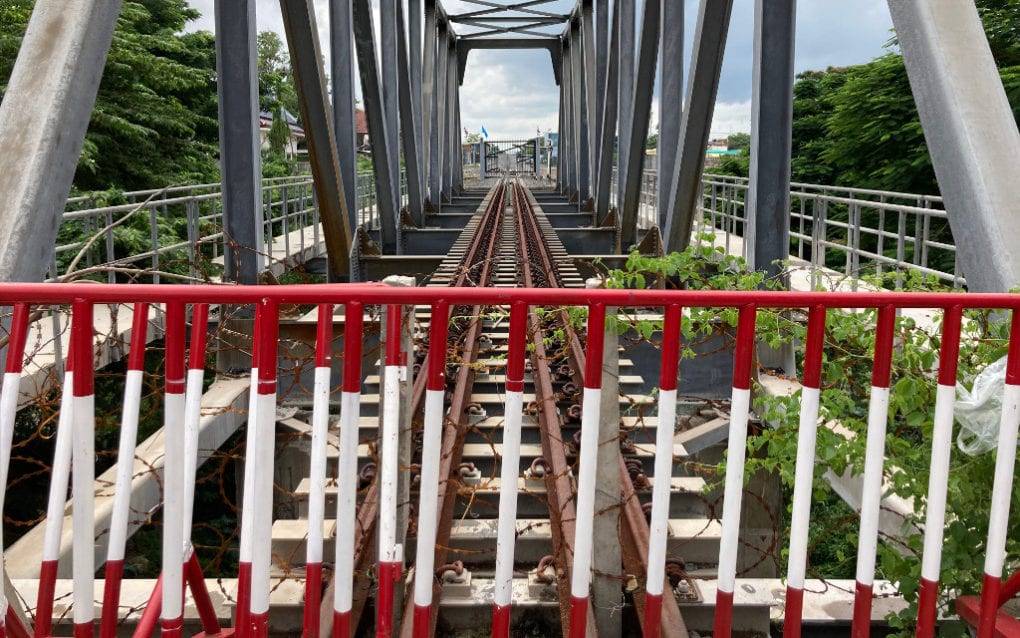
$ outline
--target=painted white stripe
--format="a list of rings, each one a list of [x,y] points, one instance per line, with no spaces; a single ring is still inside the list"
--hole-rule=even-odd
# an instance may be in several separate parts
[[[116,480],[114,492],[114,503],[110,526],[110,537],[107,557],[108,561],[123,560],[130,512],[130,498],[133,475],[140,405],[140,398],[143,379],[143,370],[128,370],[126,374]]]
[[[2,387],[0,391],[0,485],[6,486],[11,452],[13,441],[13,432],[20,386],[20,373],[4,373]],[[8,607],[8,601],[2,587],[0,588],[0,618],[4,618]],[[6,490],[0,490],[0,513],[3,512]],[[2,526],[0,526],[0,547],[4,546],[2,531]],[[4,562],[0,559],[0,577],[4,572]]]
[[[805,579],[812,489],[813,485],[820,392],[819,388],[802,387],[793,500],[791,520],[790,545],[787,584],[794,589],[803,589]]]
[[[399,406],[400,366],[386,366],[384,373],[384,413],[382,421],[381,442],[381,461],[379,474],[380,494],[379,543],[378,549],[380,562],[393,562],[397,560],[395,551],[396,537],[397,485],[398,482]]]
[[[416,563],[416,573],[421,575],[432,574],[434,570],[434,553],[438,519],[438,489],[440,477],[441,448],[443,423],[444,390],[426,390],[421,474]],[[433,578],[415,577],[414,602],[419,606],[427,606],[432,604]]]
[[[250,609],[253,614],[260,614],[269,612],[271,548],[271,537],[273,502],[276,393],[257,395],[258,439],[256,450],[256,466],[253,505],[252,579],[251,602]]]
[[[501,490],[500,495],[496,559],[494,601],[496,605],[503,606],[511,605],[512,599],[512,587],[516,533],[517,506],[518,490],[510,488]],[[516,486],[519,475],[522,418],[523,412],[523,393],[519,391],[507,391],[505,404],[503,432],[503,453],[501,463],[501,486]]]
[[[4,373],[2,388],[0,392],[0,435],[4,444],[0,449],[0,485],[6,485],[8,475],[10,458],[13,441],[13,432],[20,386],[20,373]],[[0,494],[0,506],[3,502],[5,494]]]
[[[74,425],[72,438],[74,471],[73,478],[73,558],[72,562],[74,591],[73,596],[73,619],[75,624],[92,622],[94,615],[94,599],[93,590],[95,571],[94,477],[95,473],[94,432],[94,395],[75,397],[72,419]]]
[[[576,516],[574,550],[574,563],[572,574],[571,592],[574,597],[587,598],[589,594],[590,572],[593,544],[593,526],[598,444],[598,434],[600,415],[601,390],[584,387],[582,405],[582,424],[581,445],[577,485]]]
[[[864,471],[863,477],[856,580],[863,585],[873,585],[876,557],[879,519],[882,492],[885,439],[887,427],[890,389],[872,385],[870,399]]]
[[[239,543],[239,562],[251,564],[252,555],[252,541],[253,537],[251,531],[253,510],[251,506],[254,492],[254,452],[257,440],[257,405],[258,369],[254,367],[251,370],[247,421],[246,425],[245,462],[242,496],[241,519],[241,535]]]
[[[175,393],[165,395],[164,419],[165,447],[164,476],[164,521],[182,521],[184,505],[184,434],[182,425],[184,418],[185,395]],[[164,581],[162,596],[162,618],[170,620],[181,617],[183,607],[182,591],[183,587],[183,526],[168,524],[163,526],[162,568]],[[89,597],[91,609],[91,589]],[[75,529],[75,538],[79,534]]]
[[[672,458],[677,390],[660,390],[658,405],[659,423],[656,434],[656,446],[654,468],[653,503],[651,519],[646,590],[649,595],[661,595],[664,589],[665,565],[667,546],[670,494],[670,479],[672,472]]]
[[[54,458],[49,491],[42,557],[43,561],[59,560],[60,540],[62,534],[71,464],[73,416],[73,372],[65,371],[60,410],[58,418]],[[111,540],[113,540],[113,531],[111,527]]]
[[[359,437],[360,392],[343,392],[341,396],[341,415],[338,469],[337,522],[335,558],[336,579],[334,610],[341,613],[349,612],[352,608],[355,535],[356,502],[358,479],[357,452]]]
[[[1008,520],[1017,444],[1018,430],[1020,426],[1020,386],[1007,384],[1004,389],[993,487],[985,565],[985,573],[995,577],[1001,577],[1005,556],[1005,545],[1008,529]]]
[[[184,550],[186,555],[190,553],[191,527],[192,529],[197,469],[198,444],[204,370],[198,369],[189,369],[187,373],[184,430],[184,493],[182,527],[185,546]]]
[[[947,494],[947,487],[952,441],[953,416],[955,403],[955,386],[939,384],[937,388],[931,456],[931,466],[928,491],[926,502],[926,514],[924,548],[922,558],[921,577],[931,581],[939,581]]]
[[[718,589],[727,593],[733,593],[735,584],[736,564],[738,547],[746,442],[747,423],[750,401],[750,390],[733,387],[732,391],[731,412],[724,492],[722,527],[718,571]]]
[[[321,563],[323,552],[323,526],[325,507],[326,468],[329,398],[331,369],[327,367],[316,367],[313,391],[313,408],[310,465],[310,486],[308,516],[308,533],[306,559],[307,563]]]

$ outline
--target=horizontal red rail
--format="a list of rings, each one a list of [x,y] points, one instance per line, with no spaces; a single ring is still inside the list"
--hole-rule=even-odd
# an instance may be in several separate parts
[[[753,305],[763,308],[782,308],[820,306],[831,308],[876,308],[886,306],[901,308],[960,308],[1020,309],[1020,294],[988,293],[818,292],[770,291],[611,290],[603,289],[489,288],[404,288],[375,284],[331,284],[260,286],[140,284],[38,284],[0,283],[0,306],[20,302],[38,304],[69,303],[77,299],[99,303],[162,303],[173,300],[189,303],[252,304],[271,299],[279,303],[304,304],[360,302],[364,304],[430,304],[440,301],[456,304],[509,304],[518,300],[532,305],[575,306],[602,304],[609,306],[659,306],[679,304],[689,307],[734,307]]]

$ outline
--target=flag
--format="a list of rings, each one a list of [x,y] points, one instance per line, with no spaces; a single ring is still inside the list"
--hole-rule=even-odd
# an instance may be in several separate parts
[[[466,136],[470,135],[470,134],[467,128],[465,126],[464,129],[464,135]]]
[[[489,134],[484,126],[481,127],[481,132],[483,136],[487,139],[489,136]]]
[[[540,127],[536,127],[536,136],[541,137],[542,135]]]

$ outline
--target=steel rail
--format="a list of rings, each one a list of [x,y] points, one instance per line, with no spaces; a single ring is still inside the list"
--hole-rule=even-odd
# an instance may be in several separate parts
[[[475,304],[468,309],[463,306],[451,308],[451,315],[465,311],[470,323],[459,335],[453,331],[445,344],[430,344],[428,357],[439,351],[445,357],[450,338],[462,342],[462,357],[451,393],[449,412],[444,424],[440,457],[438,503],[438,520],[433,565],[445,565],[451,533],[453,516],[459,485],[454,470],[461,464],[464,441],[467,431],[463,420],[474,384],[475,370],[483,324],[481,317],[484,304]],[[464,287],[471,284],[481,287],[489,285],[499,245],[500,229],[505,206],[506,184],[502,181],[493,190],[477,232],[456,279],[452,282],[450,288]],[[433,635],[438,617],[441,589],[433,574],[420,574],[416,571],[406,584],[409,591],[413,590],[414,578],[427,577],[433,579],[432,610],[430,616],[429,635]],[[415,635],[415,602],[413,596],[406,596],[400,624],[400,637],[407,638]],[[426,374],[421,374],[413,387],[412,415],[419,414],[424,403]],[[439,320],[448,321],[451,317],[440,317]],[[477,268],[477,279],[472,277]]]
[[[647,572],[648,550],[650,533],[649,527],[625,463],[623,453],[617,449],[621,473],[622,517],[620,540],[628,549],[623,553],[626,572],[643,578]],[[586,355],[577,331],[571,329],[565,311],[559,311],[559,321],[567,328],[567,355],[574,373],[574,381],[580,388],[585,384],[580,372],[586,369]],[[688,634],[674,596],[665,596],[664,601],[660,635],[672,638],[681,638]],[[515,201],[519,202],[520,210],[526,210],[531,214],[517,214],[522,224],[530,224],[536,237],[541,237],[530,199],[523,187],[515,191]],[[640,623],[645,626],[645,602],[643,593],[639,591],[634,595],[634,603]],[[552,261],[549,257],[546,249],[542,255],[543,266],[551,273],[557,272]],[[549,362],[543,362],[547,367]]]
[[[576,516],[574,489],[571,483],[571,466],[567,461],[550,366],[550,358],[545,345],[542,320],[535,311],[531,311],[529,317],[530,340],[534,347],[531,359],[543,454],[550,467],[545,479],[554,553],[560,560],[557,570],[557,592],[560,603],[560,617],[564,635],[570,635],[569,616],[572,597],[570,587]],[[558,272],[549,254],[534,213],[521,186],[516,183],[513,194],[515,218],[518,226],[519,255],[523,282],[526,287],[560,288]],[[589,607],[586,614],[586,636],[598,636],[593,609]]]

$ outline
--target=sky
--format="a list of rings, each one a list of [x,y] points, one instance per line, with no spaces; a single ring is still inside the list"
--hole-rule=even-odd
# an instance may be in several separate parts
[[[520,137],[557,129],[559,88],[555,85],[548,53],[531,51],[475,51],[470,54],[461,93],[462,123],[471,132],[478,132],[484,126],[493,137]],[[796,72],[865,63],[882,54],[891,36],[892,25],[886,0],[799,0],[797,11]],[[712,128],[712,137],[723,137],[734,132],[750,132],[754,0],[735,0]],[[278,0],[256,0],[258,30],[273,30],[283,35],[283,29]],[[213,30],[213,0],[188,0],[190,4],[203,13],[203,17],[190,25],[189,30],[202,29]],[[698,10],[698,0],[685,0],[685,36],[688,61]],[[328,0],[315,0],[324,53],[328,53]],[[464,0],[441,0],[450,14],[481,8]],[[554,0],[542,9],[567,13],[573,4],[573,0]],[[651,131],[658,125],[657,98],[651,118]],[[643,0],[637,0],[639,25]]]

